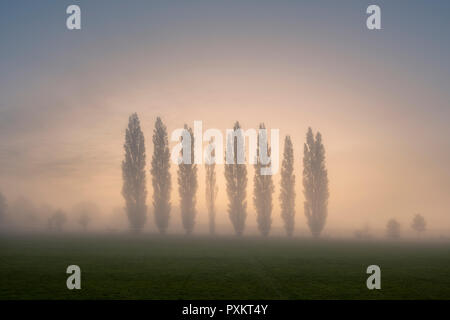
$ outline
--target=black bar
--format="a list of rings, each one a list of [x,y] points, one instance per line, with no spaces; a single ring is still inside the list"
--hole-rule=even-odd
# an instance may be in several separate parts
[[[15,318],[23,313],[28,313],[34,315],[41,315],[56,316],[60,319],[64,319],[68,316],[84,317],[88,316],[121,316],[128,320],[133,315],[140,315],[140,319],[274,319],[282,319],[321,318],[326,315],[335,316],[342,316],[363,319],[370,317],[390,317],[394,315],[403,316],[417,315],[446,314],[450,306],[450,300],[407,300],[403,301],[397,300],[313,300],[299,301],[265,300],[240,300],[222,301],[200,300],[191,301],[181,300],[172,301],[148,300],[137,301],[133,300],[78,300],[64,301],[60,300],[48,301],[20,300],[22,301],[0,301],[0,307],[3,314],[13,314]],[[215,308],[214,315],[204,312],[210,307]],[[261,307],[257,310],[255,306],[267,306],[263,313]],[[194,310],[203,310],[202,314],[196,314]],[[184,314],[188,309],[190,314]]]

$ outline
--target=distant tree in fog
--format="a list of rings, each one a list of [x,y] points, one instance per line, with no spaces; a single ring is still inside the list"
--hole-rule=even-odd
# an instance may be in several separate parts
[[[386,233],[387,237],[391,239],[398,239],[400,236],[400,224],[394,219],[390,219],[387,224],[387,228]]]
[[[181,162],[178,166],[178,180],[180,200],[180,206],[182,223],[187,235],[192,234],[195,223],[196,207],[196,193],[198,185],[197,180],[197,166],[194,162],[194,137],[192,129],[185,125],[184,124],[184,129],[190,136],[190,144],[182,138],[182,144],[186,143],[190,148],[190,163]]]
[[[218,186],[217,188],[216,181],[215,163],[212,158],[215,157],[215,149],[211,149],[213,150],[209,153],[208,153],[211,157],[211,159],[206,159],[205,169],[206,169],[205,179],[206,191],[205,189],[206,203],[208,212],[209,220],[209,229],[211,235],[215,234],[215,213],[216,215],[215,207],[215,203],[218,191]],[[214,142],[212,139],[209,144],[209,148],[214,148]]]
[[[84,230],[86,230],[92,218],[91,217],[88,213],[82,213],[79,217],[78,222]]]
[[[86,230],[91,221],[92,221],[93,217],[99,213],[99,210],[96,204],[92,202],[81,202],[76,205],[75,205],[73,209],[73,213],[78,217],[77,221],[84,230]]]
[[[372,238],[370,231],[370,229],[368,225],[365,226],[365,227],[361,229],[355,230],[354,234],[355,238],[362,240],[367,240]]]
[[[63,226],[67,221],[67,217],[65,213],[61,210],[57,210],[53,215],[49,217],[48,222],[48,226],[51,231],[62,231],[63,227]]]
[[[141,130],[139,119],[136,112],[129,117],[129,123],[126,131],[124,148],[125,150],[125,158],[122,164],[123,183],[122,194],[125,199],[126,205],[126,210],[131,229],[135,232],[139,232],[143,227],[146,221],[146,197],[147,193],[146,188],[146,181],[145,168],[146,160],[144,134]]]
[[[6,199],[0,191],[0,221],[4,220],[4,219],[6,215],[7,205]]]
[[[286,136],[284,146],[283,159],[281,171],[280,200],[281,208],[281,215],[284,222],[284,226],[287,234],[290,238],[292,235],[294,230],[295,220],[295,185],[294,164],[294,160],[293,145],[290,136]]]
[[[257,215],[257,222],[260,233],[264,236],[268,235],[270,231],[272,220],[271,216],[272,212],[272,197],[274,190],[272,175],[265,175],[261,174],[261,169],[270,166],[270,162],[265,164],[261,162],[260,155],[262,151],[260,148],[261,143],[265,149],[265,156],[266,158],[270,157],[270,148],[267,141],[266,129],[264,124],[260,124],[256,154],[256,162],[254,166],[255,171],[254,174],[254,195],[253,199]]]
[[[415,230],[418,234],[419,237],[420,235],[420,234],[426,230],[426,222],[423,216],[419,214],[416,214],[414,217],[413,221],[411,226],[413,230]]]
[[[168,228],[171,208],[170,198],[171,184],[171,176],[169,171],[170,167],[170,154],[169,150],[167,129],[160,117],[157,117],[153,134],[153,143],[154,147],[152,159],[151,168],[153,191],[153,202],[155,222],[161,234],[164,234]]]
[[[242,236],[245,227],[247,202],[246,200],[247,172],[246,164],[238,164],[238,152],[244,152],[243,148],[238,148],[238,140],[243,141],[244,137],[239,122],[236,122],[233,128],[234,134],[231,140],[229,136],[227,139],[227,147],[226,158],[233,156],[234,163],[225,163],[225,175],[227,186],[227,193],[229,202],[228,207],[229,216],[237,235]],[[232,155],[227,153],[232,150]]]
[[[314,136],[311,128],[309,127],[306,138],[306,143],[304,144],[303,175],[304,197],[305,195],[304,209],[312,235],[315,237],[319,237],[321,232],[324,228],[327,216],[327,212],[329,193],[327,172],[325,164],[325,150],[322,141],[322,137],[319,131],[314,138]]]

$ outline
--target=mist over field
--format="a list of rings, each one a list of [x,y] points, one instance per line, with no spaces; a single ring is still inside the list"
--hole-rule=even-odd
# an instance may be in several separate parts
[[[426,229],[419,238],[448,238],[450,234],[450,162],[449,92],[446,87],[450,72],[448,42],[434,36],[436,30],[449,30],[448,19],[442,16],[449,4],[438,1],[428,5],[418,4],[413,7],[427,27],[411,23],[399,3],[383,3],[388,31],[373,33],[354,26],[364,22],[365,3],[328,4],[329,10],[312,3],[257,4],[196,2],[191,4],[134,1],[125,10],[120,2],[107,3],[109,10],[104,10],[105,1],[79,2],[88,19],[78,33],[59,28],[64,4],[42,1],[27,4],[28,8],[13,4],[1,10],[0,33],[6,44],[0,59],[0,191],[5,200],[1,223],[1,232],[48,232],[62,220],[63,232],[129,232],[130,225],[122,192],[125,132],[130,114],[137,112],[146,147],[146,217],[142,232],[159,233],[152,202],[151,159],[154,149],[152,137],[156,119],[160,116],[167,129],[170,151],[176,144],[169,136],[176,129],[202,120],[204,129],[215,128],[224,133],[238,121],[243,129],[258,128],[260,124],[280,130],[280,165],[286,135],[291,136],[293,149],[293,173],[296,177],[294,237],[310,237],[311,230],[304,208],[303,161],[308,127],[322,134],[329,189],[327,214],[320,237],[385,237],[390,219],[399,222],[401,238],[418,238],[417,232],[410,226],[418,213],[426,220]],[[230,219],[224,165],[216,165],[217,198],[215,204],[216,234],[233,235],[235,226]],[[208,234],[210,227],[205,191],[205,165],[197,165],[194,234]],[[247,165],[245,236],[260,234],[259,216],[267,214],[254,206],[255,167]],[[171,163],[170,217],[167,234],[184,234],[177,167]],[[286,236],[280,200],[281,172],[273,176],[270,236]],[[25,18],[30,28],[18,23],[17,16]],[[65,215],[55,219],[50,219],[59,209]]]

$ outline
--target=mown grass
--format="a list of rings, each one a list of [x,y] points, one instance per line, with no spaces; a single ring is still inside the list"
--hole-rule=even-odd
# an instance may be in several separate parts
[[[341,240],[326,240],[316,241],[304,239],[289,240],[280,238],[259,239],[250,237],[241,239],[222,237],[217,238],[173,236],[80,235],[43,235],[25,236],[0,236],[0,299],[450,299],[450,243],[357,242]],[[66,267],[72,264],[80,265],[82,272],[82,289],[69,291],[66,287]],[[373,264],[380,265],[382,272],[382,290],[368,290],[366,286],[366,267]]]

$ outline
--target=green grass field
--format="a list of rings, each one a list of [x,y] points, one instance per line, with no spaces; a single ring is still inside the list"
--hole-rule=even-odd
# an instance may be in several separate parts
[[[214,239],[205,237],[161,236],[90,235],[48,236],[30,236],[0,237],[0,299],[450,299],[450,244],[371,242],[356,242],[340,240],[322,240],[294,239],[270,238],[265,240],[250,237],[241,239],[222,237]],[[80,265],[82,272],[82,289],[69,291],[66,287],[66,267],[72,264]],[[366,267],[372,264],[380,265],[382,273],[382,290],[368,290],[366,286]]]

